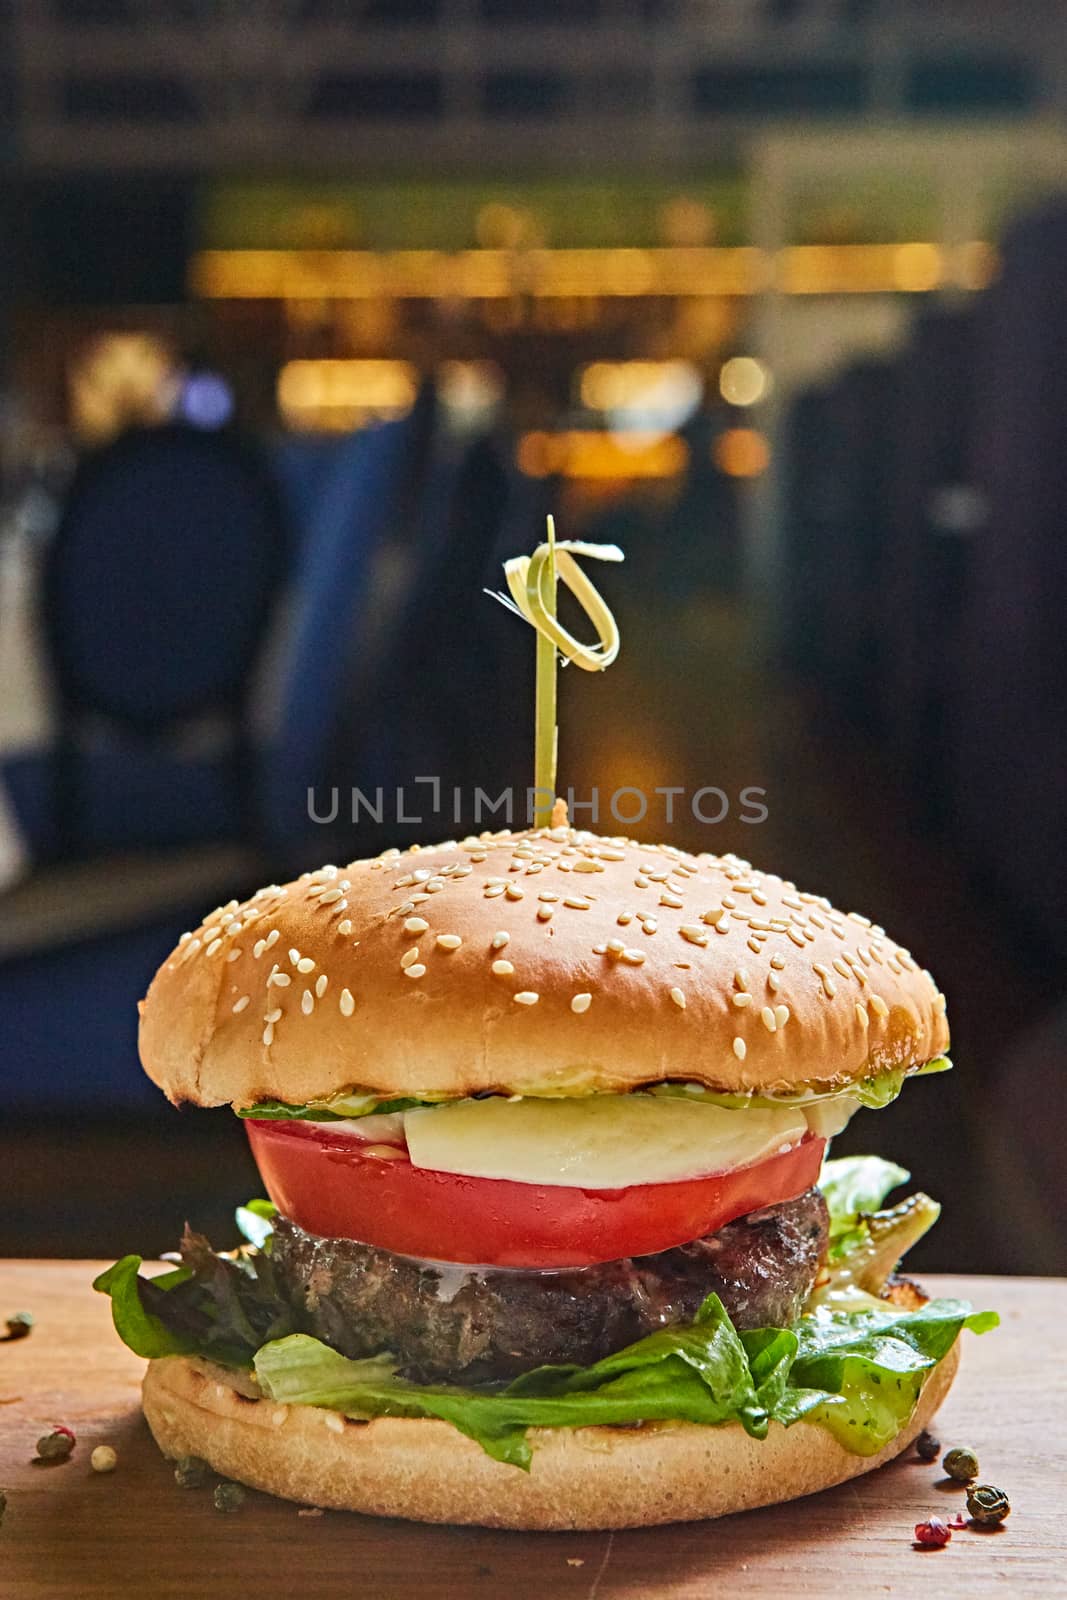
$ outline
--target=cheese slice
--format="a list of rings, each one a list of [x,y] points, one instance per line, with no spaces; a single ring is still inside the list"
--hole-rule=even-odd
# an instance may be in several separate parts
[[[700,1177],[748,1165],[798,1144],[809,1130],[806,1114],[797,1108],[733,1110],[681,1100],[635,1095],[602,1095],[575,1099],[467,1100],[405,1112],[404,1120],[409,1156],[414,1166],[465,1175],[552,1186],[611,1189]]]

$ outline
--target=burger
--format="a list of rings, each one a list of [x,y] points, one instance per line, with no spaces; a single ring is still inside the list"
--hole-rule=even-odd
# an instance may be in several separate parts
[[[878,1158],[826,1159],[828,1143],[859,1110],[890,1103],[908,1078],[948,1068],[945,1002],[931,976],[878,927],[743,861],[557,827],[489,834],[320,869],[217,909],[178,943],[141,1006],[140,1047],[145,1070],[175,1104],[229,1105],[244,1121],[268,1197],[237,1212],[245,1244],[220,1252],[187,1226],[174,1267],[151,1276],[129,1255],[98,1278],[125,1343],[149,1361],[142,1396],[149,1427],[166,1457],[198,1457],[221,1475],[298,1502],[416,1520],[536,1529],[623,1527],[710,1517],[808,1494],[870,1470],[899,1454],[929,1421],[954,1379],[960,1330],[983,1331],[997,1320],[955,1300],[930,1300],[896,1269],[940,1209],[923,1194],[885,1205],[907,1172]]]

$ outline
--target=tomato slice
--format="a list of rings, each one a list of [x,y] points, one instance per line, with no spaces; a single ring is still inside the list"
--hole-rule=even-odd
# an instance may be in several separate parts
[[[810,1135],[794,1148],[745,1167],[692,1180],[601,1190],[548,1186],[473,1177],[414,1167],[403,1150],[371,1145],[319,1124],[250,1120],[246,1122],[251,1147],[271,1199],[286,1217],[320,1236],[350,1238],[404,1255],[441,1261],[523,1268],[568,1268],[654,1253],[708,1235],[748,1212],[798,1196],[817,1182],[826,1141]]]

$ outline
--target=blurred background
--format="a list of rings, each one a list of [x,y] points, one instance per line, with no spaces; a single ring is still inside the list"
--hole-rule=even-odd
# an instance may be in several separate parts
[[[636,834],[745,857],[873,916],[934,970],[949,999],[955,1073],[910,1085],[891,1109],[861,1115],[840,1143],[901,1159],[946,1208],[919,1264],[971,1270],[1067,1271],[1063,1140],[1067,1072],[1067,11],[981,0],[402,0],[4,0],[0,7],[0,885],[0,1253],[94,1255],[171,1248],[184,1217],[228,1240],[230,1210],[259,1186],[232,1113],[171,1110],[136,1062],[136,1000],[180,933],[213,905],[313,865],[469,828],[472,792],[530,781],[531,632],[484,596],[505,557],[533,549],[552,510],[562,535],[618,542],[627,565],[594,573],[621,622],[623,654],[607,675],[562,674],[561,783],[578,791],[717,786],[730,802],[718,824],[651,810]],[[389,793],[427,773],[463,790],[465,813],[402,823],[346,813],[350,786]],[[745,821],[742,788],[763,788],[766,821]]]

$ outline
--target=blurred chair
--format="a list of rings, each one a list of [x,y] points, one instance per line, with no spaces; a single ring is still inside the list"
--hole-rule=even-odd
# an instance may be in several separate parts
[[[232,438],[172,427],[129,434],[82,463],[46,564],[44,590],[45,623],[59,708],[59,750],[36,764],[56,780],[52,839],[38,830],[31,843],[50,842],[55,860],[5,895],[0,918],[0,1013],[3,1017],[2,1090],[7,1109],[86,1111],[140,1107],[152,1101],[135,1063],[136,1002],[179,933],[215,901],[253,889],[264,871],[248,716],[248,693],[286,558],[283,523],[273,482],[257,455]]]
[[[258,455],[236,439],[180,426],[132,431],[83,463],[74,480],[47,561],[44,597],[46,631],[59,707],[59,733],[54,755],[56,786],[56,853],[64,859],[104,850],[167,846],[257,834],[247,710],[252,675],[284,567],[285,536],[274,484]]]
[[[489,620],[482,609],[494,605],[488,598],[476,599],[486,582],[499,586],[492,567],[512,485],[497,442],[486,436],[459,450],[444,446],[431,466],[420,516],[421,538],[418,560],[371,683],[367,684],[336,769],[351,772],[351,781],[370,796],[379,785],[390,796],[402,784],[430,800],[429,790],[411,789],[413,778],[439,777],[445,797],[453,784],[462,788],[468,806],[474,784],[492,781],[497,769],[491,750],[499,719],[498,701],[507,695],[499,659],[489,644],[496,619]],[[366,823],[361,849],[378,838]],[[446,810],[452,832],[459,825]],[[397,831],[394,823],[383,831],[391,836]]]
[[[399,509],[416,467],[414,452],[420,439],[412,417],[347,436],[315,464],[314,491],[308,494],[293,574],[285,641],[274,669],[277,709],[261,758],[260,810],[265,833],[274,854],[293,861],[308,844],[313,827],[308,808],[308,789],[326,780],[330,750],[350,699],[365,668],[360,660],[370,628],[383,541],[395,531]]]

